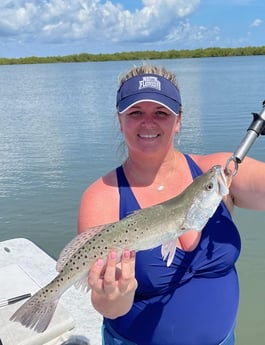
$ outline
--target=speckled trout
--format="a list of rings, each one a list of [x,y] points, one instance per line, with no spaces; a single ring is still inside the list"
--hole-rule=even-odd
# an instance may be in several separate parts
[[[161,254],[167,266],[171,264],[175,254],[177,238],[190,229],[201,231],[215,211],[224,196],[229,193],[229,180],[220,165],[213,167],[208,171],[195,179],[181,194],[164,202],[151,207],[139,210],[119,221],[109,224],[90,228],[73,239],[63,250],[59,257],[56,267],[58,274],[50,283],[41,289],[27,301],[9,318],[39,332],[45,331],[51,320],[60,297],[72,284],[85,291],[89,290],[88,281],[89,269],[98,257],[105,258],[111,248],[116,248],[120,257],[123,249],[137,250],[146,250],[161,245]]]

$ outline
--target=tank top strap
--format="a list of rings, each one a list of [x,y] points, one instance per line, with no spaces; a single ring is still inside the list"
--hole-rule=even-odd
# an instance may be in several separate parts
[[[193,179],[194,179],[199,176],[203,173],[201,169],[200,168],[188,154],[184,154],[184,156],[186,159],[192,175]]]
[[[115,169],[117,170],[116,171],[117,178],[118,184],[118,188],[120,197],[119,208],[119,216],[121,220],[123,218],[135,211],[141,208],[133,193],[126,177],[124,173],[122,165]]]

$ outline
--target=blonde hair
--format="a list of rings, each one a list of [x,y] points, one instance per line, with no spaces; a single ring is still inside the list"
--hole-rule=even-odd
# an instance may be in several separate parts
[[[178,88],[178,86],[175,74],[167,70],[163,67],[152,65],[148,63],[144,63],[143,65],[138,66],[134,66],[126,72],[120,76],[119,81],[119,86],[127,80],[133,77],[144,74],[154,74],[159,75],[169,80],[170,81]]]

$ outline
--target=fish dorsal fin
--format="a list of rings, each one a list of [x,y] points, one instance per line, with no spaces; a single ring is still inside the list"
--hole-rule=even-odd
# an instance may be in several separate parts
[[[79,234],[70,241],[61,252],[58,259],[56,266],[56,270],[59,272],[62,270],[66,263],[73,254],[89,240],[104,228],[109,225],[99,225],[101,226],[97,226],[89,228],[83,232]]]
[[[169,267],[173,261],[176,250],[176,238],[165,243],[161,246],[161,251],[162,257],[164,261],[167,260],[167,267]]]

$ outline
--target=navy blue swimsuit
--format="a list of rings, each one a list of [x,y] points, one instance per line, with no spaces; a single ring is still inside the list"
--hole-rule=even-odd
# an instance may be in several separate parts
[[[218,344],[225,339],[235,324],[239,300],[239,290],[237,273],[234,266],[240,252],[240,237],[236,227],[232,221],[230,214],[223,202],[222,202],[203,230],[197,247],[191,251],[187,251],[177,248],[173,262],[170,267],[166,267],[166,262],[161,259],[161,246],[149,250],[139,251],[136,255],[136,277],[138,285],[133,306],[127,314],[114,320],[106,320],[111,327],[120,335],[139,345],[209,345]],[[122,167],[118,167],[117,173],[120,196],[120,219],[140,208],[124,174]],[[203,172],[189,156],[185,156],[187,160],[193,179]]]

